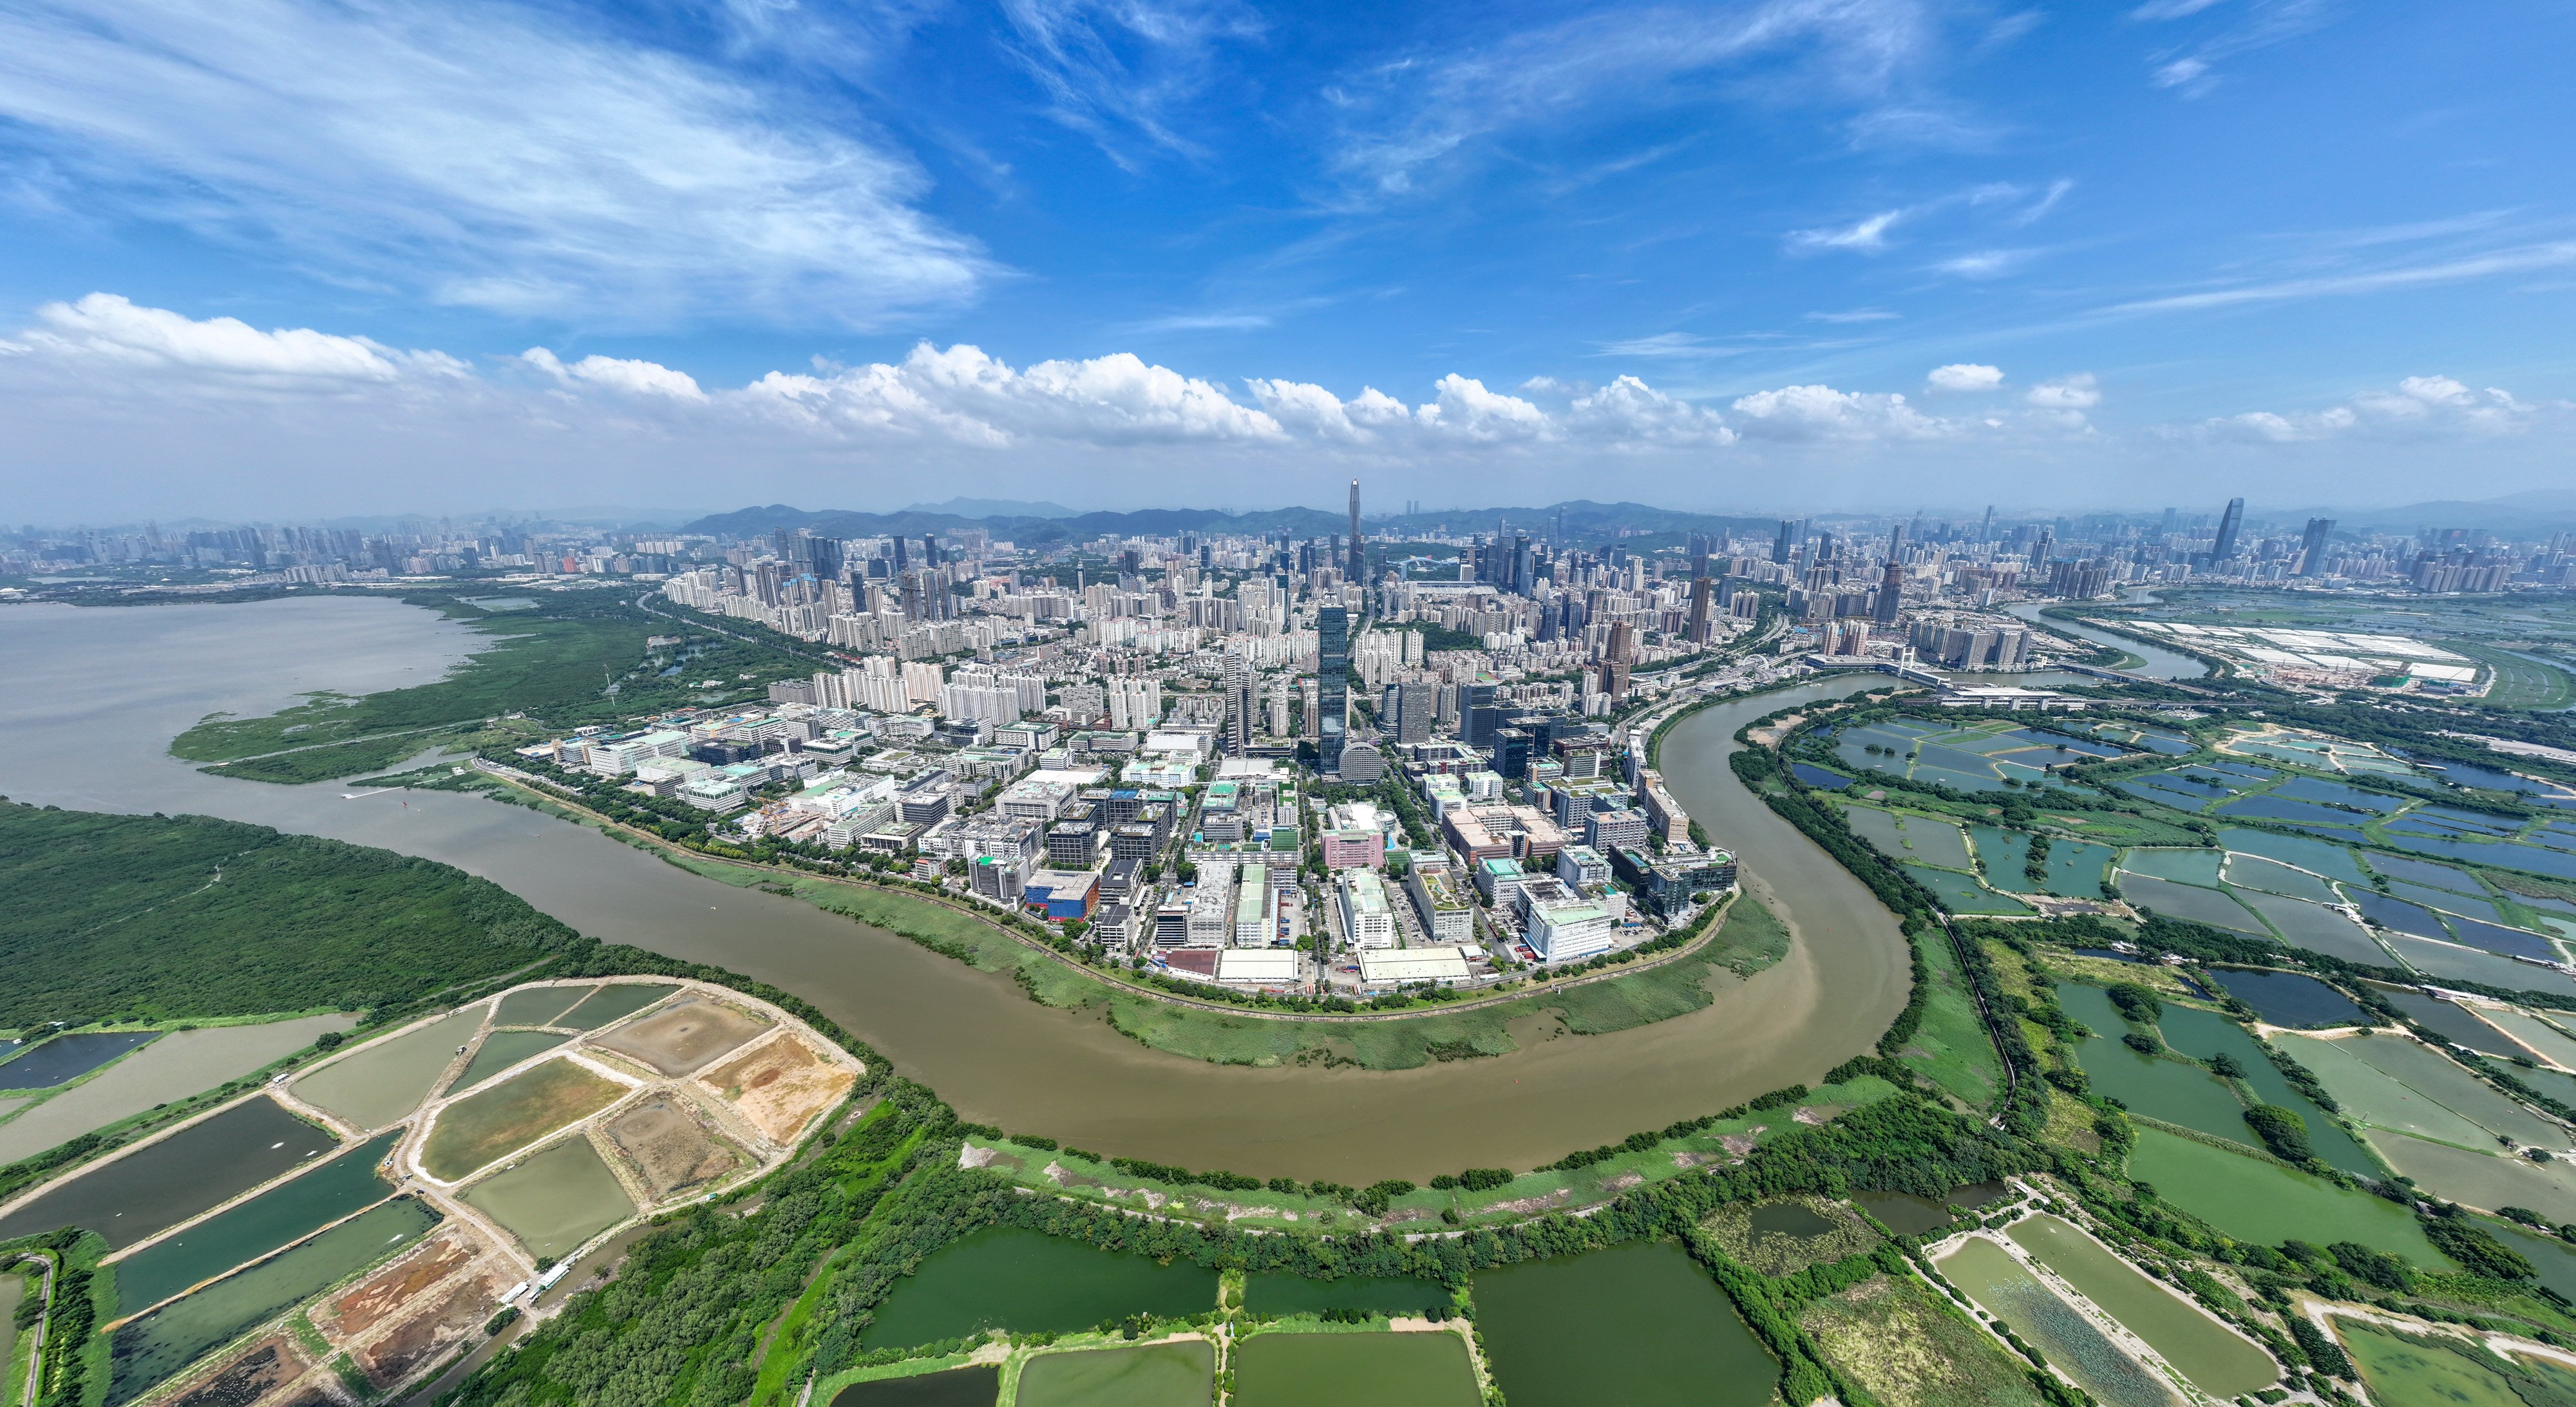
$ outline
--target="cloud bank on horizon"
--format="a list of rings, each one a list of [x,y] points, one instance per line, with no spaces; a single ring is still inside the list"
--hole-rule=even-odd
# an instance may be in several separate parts
[[[2561,329],[2576,289],[2568,92],[2540,58],[2576,38],[2576,13],[2478,2],[2439,18],[2305,0],[2235,0],[2070,12],[1937,0],[1294,8],[1232,0],[1014,0],[990,12],[943,0],[647,8],[477,0],[34,0],[0,15],[0,194],[17,244],[0,301],[0,408],[21,451],[16,516],[430,509],[507,501],[913,501],[923,475],[973,475],[977,492],[1103,503],[1282,501],[1356,472],[1430,503],[1525,495],[1649,498],[1692,507],[1971,503],[2114,507],[2236,492],[2357,506],[2555,486],[2576,439]]]

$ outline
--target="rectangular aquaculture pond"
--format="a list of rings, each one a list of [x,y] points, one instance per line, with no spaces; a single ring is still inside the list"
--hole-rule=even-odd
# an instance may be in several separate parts
[[[131,1314],[286,1245],[390,1195],[394,1189],[377,1170],[400,1136],[397,1130],[350,1149],[291,1180],[172,1235],[120,1261],[115,1270],[122,1313]]]
[[[338,1142],[327,1132],[298,1118],[264,1095],[250,1099],[157,1141],[75,1176],[0,1219],[0,1240],[74,1225],[97,1231],[116,1249],[131,1246],[334,1149]]]
[[[2416,1265],[2447,1270],[2452,1263],[2433,1248],[2411,1214],[2387,1200],[2249,1155],[2242,1155],[2154,1129],[2139,1129],[2127,1169],[2131,1178],[2151,1184],[2158,1196],[2237,1239],[2275,1245],[2294,1237],[2321,1246],[2345,1239],[2405,1257]]]
[[[479,1028],[479,1010],[453,1013],[413,1030],[367,1044],[295,1080],[290,1087],[295,1096],[339,1116],[360,1127],[374,1130],[396,1122],[418,1107],[455,1056]]]
[[[1713,1280],[1676,1242],[1636,1242],[1571,1256],[1525,1262],[1477,1274],[1471,1284],[1479,1327],[1495,1381],[1513,1407],[1589,1407],[1609,1401],[1632,1407],[1760,1407],[1774,1397],[1778,1367]]]
[[[914,1273],[896,1282],[863,1335],[869,1348],[929,1343],[1001,1327],[1019,1333],[1063,1333],[1111,1324],[1140,1313],[1177,1319],[1215,1308],[1218,1272],[1180,1259],[1165,1265],[1136,1252],[1112,1251],[1018,1227],[999,1226],[978,1230],[931,1253]]]
[[[1048,1353],[1031,1358],[1020,1371],[1014,1407],[1207,1407],[1213,1397],[1214,1347],[1209,1341],[1198,1339],[1134,1347]]]
[[[1993,1242],[1972,1235],[1936,1262],[1939,1270],[1990,1315],[2004,1323],[2108,1407],[2174,1407],[2183,1399],[2163,1378],[2123,1351],[2101,1330]]]
[[[2015,1223],[2007,1233],[2023,1250],[2144,1341],[2194,1385],[2216,1398],[2228,1399],[2269,1387],[2279,1379],[2279,1369],[2268,1352],[2145,1276],[2074,1225],[2044,1213]]]
[[[1481,1400],[1465,1343],[1454,1333],[1257,1334],[1240,1342],[1233,1352],[1234,1390],[1229,1400],[1239,1407],[1477,1407]],[[1722,1401],[1721,1392],[1697,1400]]]
[[[485,1212],[520,1240],[531,1254],[560,1259],[602,1231],[633,1214],[635,1207],[586,1137],[570,1137],[485,1178],[463,1192],[461,1199]]]

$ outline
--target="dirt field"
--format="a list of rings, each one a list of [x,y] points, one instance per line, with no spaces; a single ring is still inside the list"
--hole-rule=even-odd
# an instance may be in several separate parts
[[[742,1165],[743,1160],[671,1099],[655,1098],[632,1108],[604,1126],[609,1139],[628,1159],[655,1200],[714,1181]]]
[[[666,1076],[683,1076],[766,1031],[768,1024],[705,998],[689,998],[596,1041],[601,1046],[636,1058]]]
[[[452,1227],[429,1238],[409,1254],[338,1297],[314,1307],[309,1318],[334,1344],[342,1344],[371,1330],[399,1306],[472,1260],[482,1247]]]
[[[599,1076],[566,1059],[557,1059],[537,1066],[483,1092],[445,1106],[422,1147],[421,1163],[434,1177],[458,1179],[579,1118],[610,1105],[627,1092],[625,1086]]]
[[[780,1038],[700,1076],[701,1083],[732,1103],[745,1119],[775,1143],[792,1142],[808,1121],[843,1098],[857,1081],[854,1073],[822,1059],[793,1036]]]
[[[417,1313],[352,1355],[378,1390],[390,1389],[458,1343],[475,1334],[497,1308],[502,1285],[486,1274],[468,1275],[443,1294],[423,1298]]]
[[[170,1407],[247,1407],[306,1372],[309,1364],[291,1336],[282,1334],[260,1342],[173,1399]]]

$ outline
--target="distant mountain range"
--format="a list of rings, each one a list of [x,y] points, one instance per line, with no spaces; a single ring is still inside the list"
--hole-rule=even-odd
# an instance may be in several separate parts
[[[1348,531],[1347,515],[1308,508],[1288,508],[1236,514],[1213,509],[1172,509],[1079,513],[1052,504],[956,499],[940,505],[919,505],[891,514],[836,510],[803,510],[782,503],[708,516],[686,525],[683,531],[739,538],[799,527],[842,538],[935,533],[979,526],[998,538],[1029,545],[1082,540],[1108,535],[1168,536],[1184,532],[1219,534],[1286,534],[1302,540]],[[1586,540],[1610,536],[1623,528],[1636,535],[1770,530],[1776,519],[1680,512],[1627,502],[1604,504],[1580,500],[1540,507],[1509,507],[1364,517],[1364,528],[1372,537],[1436,531],[1488,534],[1509,530],[1528,530],[1535,538],[1554,525],[1561,511],[1568,536]]]

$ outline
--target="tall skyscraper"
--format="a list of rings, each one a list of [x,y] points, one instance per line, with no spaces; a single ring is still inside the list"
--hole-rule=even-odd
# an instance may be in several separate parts
[[[1713,632],[1714,591],[1712,582],[1706,573],[1706,560],[1703,556],[1697,562],[1698,569],[1691,582],[1686,637],[1692,644],[1710,644]]]
[[[2222,517],[2213,545],[2211,559],[2213,564],[2227,561],[2235,556],[2239,536],[2241,531],[2245,500],[2241,496],[2230,500]]]
[[[1534,589],[1530,540],[1526,533],[1517,533],[1515,539],[1511,568],[1510,590],[1514,593],[1523,596],[1533,595]]]
[[[1350,483],[1349,498],[1350,549],[1347,575],[1349,582],[1366,587],[1365,551],[1361,530],[1361,501],[1359,481],[1355,478]]]
[[[1248,655],[1234,654],[1226,657],[1225,669],[1226,747],[1228,755],[1239,758],[1247,756],[1255,728],[1255,710],[1258,706],[1256,691],[1256,675]]]
[[[1317,718],[1313,726],[1319,744],[1318,770],[1328,775],[1338,774],[1348,714],[1348,678],[1350,666],[1350,620],[1346,606],[1327,606],[1318,610]]]
[[[1785,565],[1790,561],[1793,533],[1793,523],[1789,520],[1780,520],[1771,559],[1774,564]]]
[[[2335,526],[2335,519],[2315,518],[2308,521],[2303,537],[2302,549],[2297,570],[2298,576],[2309,577],[2320,575],[2329,538]]]
[[[1634,658],[1634,627],[1626,620],[1611,623],[1608,644],[1600,670],[1601,691],[1615,699],[1623,698],[1626,693]]]
[[[1891,626],[1898,623],[1901,609],[1904,578],[1902,562],[1904,528],[1900,525],[1891,530],[1889,548],[1873,610],[1873,622],[1883,626]]]

